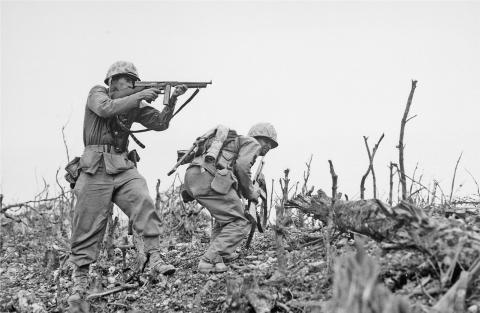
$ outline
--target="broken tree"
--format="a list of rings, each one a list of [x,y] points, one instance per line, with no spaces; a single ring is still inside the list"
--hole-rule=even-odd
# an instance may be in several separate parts
[[[422,252],[429,257],[435,266],[435,270],[439,272],[442,284],[449,285],[454,268],[458,265],[464,269],[469,269],[480,256],[480,235],[477,227],[469,225],[460,220],[450,219],[440,216],[427,216],[425,212],[411,204],[403,201],[396,206],[392,207],[376,199],[352,201],[345,201],[337,199],[333,207],[333,222],[337,230],[344,232],[355,232],[369,237],[380,243],[384,249],[414,249]],[[331,199],[320,189],[315,196],[298,195],[287,203],[287,205],[301,210],[326,224],[328,220],[329,213],[332,209]]]

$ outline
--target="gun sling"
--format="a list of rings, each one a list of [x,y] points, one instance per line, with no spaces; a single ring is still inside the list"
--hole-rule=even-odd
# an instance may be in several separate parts
[[[143,149],[146,146],[133,134],[136,133],[140,133],[152,130],[147,128],[138,130],[131,130],[123,124],[118,115],[116,117],[116,121],[117,123],[123,131],[127,132],[135,142],[135,143]],[[193,98],[197,95],[200,90],[197,88],[194,92],[177,110],[172,116],[170,120],[182,110],[187,104],[193,100]]]

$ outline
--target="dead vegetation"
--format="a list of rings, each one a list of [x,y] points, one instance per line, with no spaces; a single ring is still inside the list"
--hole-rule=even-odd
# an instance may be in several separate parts
[[[161,182],[157,180],[155,205],[163,221],[163,250],[168,261],[179,269],[175,275],[154,282],[143,276],[137,281],[130,281],[136,253],[143,248],[135,244],[135,235],[129,228],[128,222],[113,215],[109,220],[100,258],[90,269],[90,301],[93,312],[299,312],[385,313],[389,312],[480,313],[480,192],[467,198],[455,198],[455,178],[461,156],[455,166],[450,192],[446,195],[435,180],[428,188],[416,174],[407,175],[403,164],[404,126],[411,119],[408,115],[416,85],[414,80],[401,126],[399,145],[399,166],[393,160],[389,164],[390,172],[389,197],[384,201],[377,199],[374,158],[384,134],[371,150],[364,136],[369,163],[360,185],[361,200],[350,200],[337,189],[342,177],[336,174],[333,161],[329,161],[332,184],[330,194],[309,185],[312,157],[306,164],[302,183],[291,182],[291,171],[286,169],[276,185],[280,187],[280,194],[274,198],[274,179],[271,184],[270,207],[277,220],[274,224],[263,218],[265,232],[256,234],[251,246],[241,251],[241,257],[230,264],[230,270],[223,274],[207,275],[196,272],[196,263],[208,244],[212,221],[206,210],[194,203],[184,204],[179,194],[180,176],[162,193]],[[71,267],[68,262],[70,229],[75,198],[57,179],[57,195],[51,196],[52,188],[45,183],[44,190],[29,202],[1,205],[0,311],[15,312],[65,312],[67,296],[71,287]],[[364,199],[366,178],[372,174],[372,199]],[[395,186],[401,199],[393,199]],[[269,214],[264,206],[263,217]],[[469,173],[478,188],[476,179]]]

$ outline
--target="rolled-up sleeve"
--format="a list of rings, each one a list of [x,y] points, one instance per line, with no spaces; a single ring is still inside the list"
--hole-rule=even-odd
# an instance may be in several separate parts
[[[238,156],[235,167],[235,173],[239,182],[240,191],[245,198],[249,200],[254,200],[254,189],[252,181],[251,168],[255,162],[256,158],[259,154],[261,150],[261,146],[254,138],[248,137],[244,137],[245,140],[242,140]]]
[[[107,88],[100,86],[96,86],[91,89],[88,97],[87,104],[88,108],[94,112],[94,113],[103,118],[108,118],[113,116],[130,110],[138,107],[140,100],[136,94],[117,99],[111,99],[108,95]]]

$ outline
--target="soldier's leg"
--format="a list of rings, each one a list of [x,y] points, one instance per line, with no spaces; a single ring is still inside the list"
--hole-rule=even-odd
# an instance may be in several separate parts
[[[212,190],[208,195],[197,197],[197,201],[206,207],[219,225],[222,228],[211,242],[209,247],[203,257],[205,261],[215,262],[218,256],[231,255],[241,243],[245,235],[248,231],[248,221],[244,215],[243,203],[238,196],[235,190],[231,189],[226,195],[221,195]]]
[[[149,193],[146,181],[138,172],[136,168],[133,168],[117,175],[115,178],[115,188],[113,200],[130,219],[134,230],[144,240],[145,248],[145,252],[150,255],[150,263],[152,267],[155,267],[158,272],[165,274],[172,274],[176,269],[163,262],[160,252],[160,242],[159,237],[161,229],[161,220],[155,208],[154,202]]]
[[[78,267],[84,267],[96,261],[99,251],[99,244],[103,238],[105,231],[109,212],[112,205],[111,199],[113,192],[113,181],[111,177],[105,173],[103,168],[99,168],[96,174],[93,175],[82,173],[76,183],[75,190],[74,190],[77,197],[77,202],[74,211],[74,216],[72,224],[71,252],[70,261]]]
[[[70,312],[80,312],[84,313],[89,312],[89,304],[85,301],[85,297],[88,287],[88,275],[89,265],[97,260],[99,249],[99,244],[102,240],[105,232],[108,216],[112,206],[111,199],[113,192],[113,179],[105,173],[103,168],[99,168],[96,174],[92,175],[84,173],[81,174],[76,183],[74,191],[77,197],[77,202],[74,211],[74,216],[72,224],[71,253],[70,260],[75,266],[72,277],[73,279],[73,291],[68,300]]]

